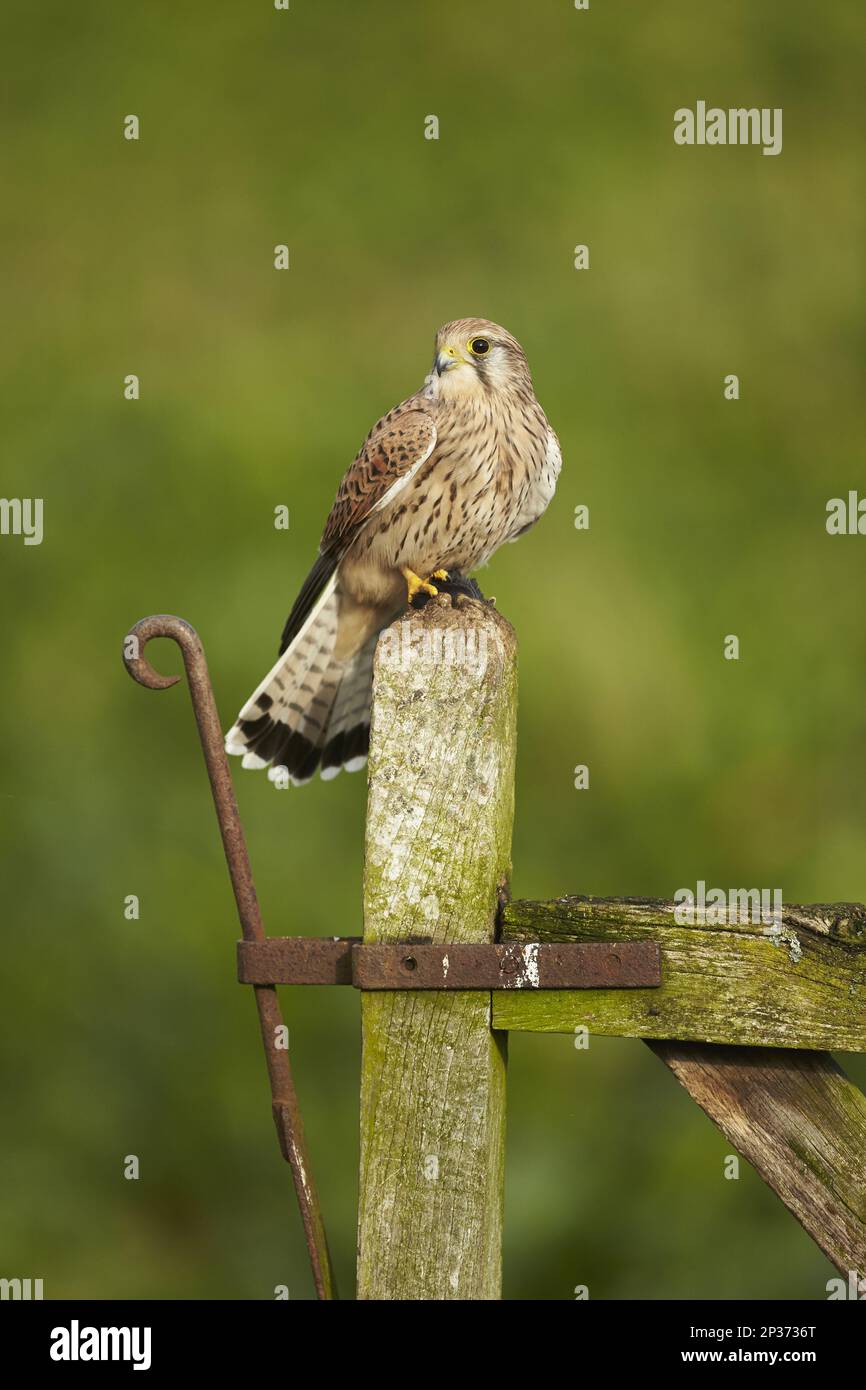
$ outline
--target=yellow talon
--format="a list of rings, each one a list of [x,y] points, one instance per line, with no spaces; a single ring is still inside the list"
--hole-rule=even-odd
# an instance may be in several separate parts
[[[411,603],[417,593],[422,591],[432,596],[438,595],[438,591],[435,586],[422,579],[407,567],[401,570],[407,584],[407,602]]]
[[[443,569],[438,569],[433,571],[430,577],[442,581],[447,581],[449,578],[449,572]]]

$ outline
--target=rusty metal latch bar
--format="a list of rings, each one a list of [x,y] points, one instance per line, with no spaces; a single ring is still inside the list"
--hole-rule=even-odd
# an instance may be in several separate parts
[[[505,943],[435,945],[428,942],[393,944],[363,943],[360,938],[269,938],[263,941],[244,940],[237,943],[238,980],[251,985],[304,984],[349,985],[362,990],[503,990],[507,989],[558,990],[601,988],[655,988],[661,985],[661,958],[659,945],[653,942]]]

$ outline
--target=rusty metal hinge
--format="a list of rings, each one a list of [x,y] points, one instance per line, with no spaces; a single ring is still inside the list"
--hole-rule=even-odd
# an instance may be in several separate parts
[[[237,943],[238,981],[251,985],[308,984],[351,985],[362,990],[483,990],[526,989],[533,990],[658,987],[661,983],[660,947],[655,942],[637,942],[432,944],[424,941],[393,944],[363,943],[361,938],[268,938],[263,941],[242,940]]]

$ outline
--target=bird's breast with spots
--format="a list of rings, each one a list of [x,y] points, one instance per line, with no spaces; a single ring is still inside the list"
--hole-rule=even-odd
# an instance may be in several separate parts
[[[549,497],[542,499],[549,427],[538,407],[537,416],[527,411],[498,416],[472,413],[462,419],[437,420],[438,441],[429,461],[402,487],[397,487],[360,540],[369,562],[391,568],[409,567],[422,577],[439,567],[466,574],[484,564],[501,544],[527,524],[525,518],[533,512],[529,524],[543,511]]]

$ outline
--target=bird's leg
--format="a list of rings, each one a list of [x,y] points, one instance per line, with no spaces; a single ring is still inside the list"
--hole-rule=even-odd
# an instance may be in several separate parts
[[[449,571],[442,569],[437,569],[431,573],[430,578],[442,581],[447,581],[449,578]]]
[[[407,567],[401,567],[401,572],[407,584],[407,602],[411,604],[416,594],[422,592],[434,597],[438,592],[437,588],[428,581],[422,579]],[[438,571],[434,577],[439,577]]]

